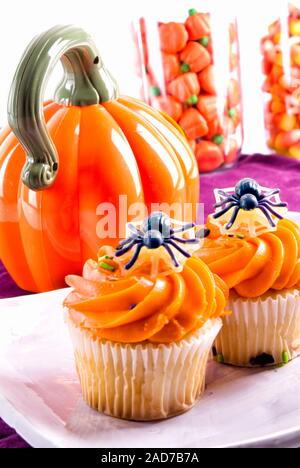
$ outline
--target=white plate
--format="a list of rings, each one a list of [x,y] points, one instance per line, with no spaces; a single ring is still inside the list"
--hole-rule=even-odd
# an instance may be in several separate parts
[[[75,371],[70,341],[63,319],[62,301],[67,293],[67,289],[54,292],[0,301],[0,416],[29,442],[33,447],[89,447],[94,448],[119,447],[161,447],[165,448],[186,447],[300,447],[300,358],[280,369],[249,370],[209,363],[206,394],[193,410],[167,421],[144,423],[122,421],[101,415],[87,407],[82,401]]]

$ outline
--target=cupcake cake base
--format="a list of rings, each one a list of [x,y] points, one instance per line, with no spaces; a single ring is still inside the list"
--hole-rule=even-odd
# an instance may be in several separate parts
[[[245,299],[234,293],[231,294],[227,309],[232,311],[232,315],[224,316],[222,329],[215,342],[214,353],[218,362],[244,367],[274,366],[286,363],[300,355],[300,290],[294,289],[277,292],[270,292],[256,299]]]
[[[187,410],[195,404],[204,391],[207,360],[213,343],[222,326],[221,319],[208,320],[206,324],[200,329],[179,342],[170,344],[122,344],[105,341],[93,336],[92,333],[77,326],[72,320],[67,318],[74,349],[77,371],[80,381],[84,399],[91,407],[107,415],[124,419],[145,421],[163,419],[174,416]]]

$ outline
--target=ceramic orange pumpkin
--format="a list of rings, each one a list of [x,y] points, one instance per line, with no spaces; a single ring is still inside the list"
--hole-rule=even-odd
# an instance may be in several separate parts
[[[8,104],[10,127],[1,131],[0,140],[0,257],[9,272],[20,287],[32,291],[46,291],[64,286],[64,278],[67,273],[80,272],[86,259],[94,257],[102,243],[115,245],[119,241],[118,223],[123,224],[126,219],[119,220],[120,195],[126,196],[127,205],[144,202],[148,207],[152,202],[181,203],[198,201],[198,170],[196,161],[187,142],[179,131],[157,111],[133,98],[119,96],[116,84],[103,64],[91,39],[83,30],[70,26],[57,26],[37,37],[28,47],[15,74]],[[64,77],[55,95],[55,100],[42,105],[44,87],[51,72],[59,59],[64,64]],[[99,222],[104,208],[103,203],[116,208],[116,233],[108,238],[99,238]],[[128,220],[137,215],[132,213]]]

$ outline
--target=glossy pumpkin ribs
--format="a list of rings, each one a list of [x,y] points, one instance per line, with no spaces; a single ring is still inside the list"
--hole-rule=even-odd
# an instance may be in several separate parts
[[[116,245],[120,239],[117,234],[111,238],[101,239],[97,230],[101,216],[106,215],[98,210],[101,203],[112,203],[116,210],[116,228],[119,222],[119,195],[126,195],[128,206],[135,203],[144,203],[149,207],[151,203],[197,203],[199,192],[198,170],[194,156],[181,133],[157,111],[135,99],[119,96],[115,83],[104,68],[96,48],[89,37],[80,29],[80,42],[76,42],[78,28],[68,27],[57,27],[40,36],[28,47],[18,70],[22,69],[22,77],[27,76],[27,81],[18,86],[20,76],[17,71],[12,88],[9,106],[9,120],[15,134],[7,127],[0,134],[0,257],[9,272],[20,287],[27,290],[40,292],[63,287],[65,274],[80,272],[86,260],[95,256],[100,246],[106,244]],[[30,187],[30,178],[21,177],[27,154],[27,168],[33,161],[47,165],[50,160],[56,170],[52,182],[46,187]],[[42,104],[42,92],[44,84],[58,60],[62,60],[66,73],[53,101]],[[38,59],[39,51],[49,55],[50,61],[44,70]],[[28,66],[34,64],[38,88],[32,89],[32,77]],[[84,36],[89,45],[88,53],[81,41]],[[18,89],[26,89],[27,95],[16,94]],[[49,157],[43,147],[53,151]],[[88,101],[83,100],[87,89]]]

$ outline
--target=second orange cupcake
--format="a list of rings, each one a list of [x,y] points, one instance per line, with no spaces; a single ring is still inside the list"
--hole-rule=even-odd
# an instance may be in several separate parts
[[[300,227],[284,217],[288,206],[280,201],[278,188],[273,190],[260,187],[258,183],[251,179],[243,179],[232,189],[216,190],[216,212],[208,217],[207,228],[211,231],[204,243],[204,247],[197,252],[197,256],[207,264],[212,272],[220,276],[231,290],[228,308],[232,311],[232,315],[224,317],[222,330],[215,343],[215,353],[219,362],[248,367],[285,364],[300,354]]]

